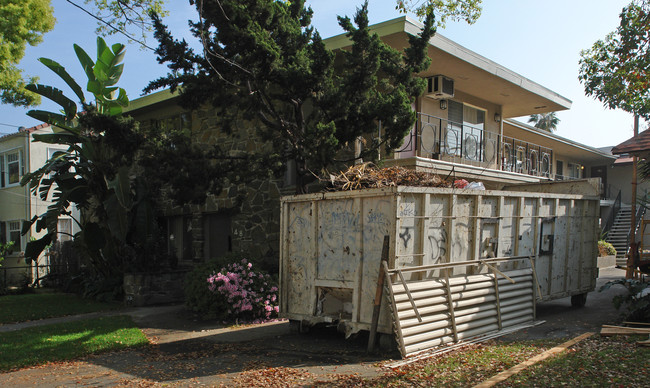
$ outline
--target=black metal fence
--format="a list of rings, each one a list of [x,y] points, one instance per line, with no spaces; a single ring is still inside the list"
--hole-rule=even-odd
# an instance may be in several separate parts
[[[402,148],[396,151],[402,153],[411,153],[416,156],[438,159],[450,158],[461,163],[530,175],[551,178],[553,154],[551,149],[489,131],[481,127],[450,121],[446,119],[422,113],[418,113],[416,128],[410,134]]]

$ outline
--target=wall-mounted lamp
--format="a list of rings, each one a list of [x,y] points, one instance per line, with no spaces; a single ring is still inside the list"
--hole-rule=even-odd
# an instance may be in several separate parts
[[[497,122],[501,122],[501,117],[500,112],[499,114],[498,112],[494,114],[494,121]]]
[[[447,100],[442,99],[441,101],[440,99],[440,109],[442,110],[446,110],[448,106],[448,104]]]

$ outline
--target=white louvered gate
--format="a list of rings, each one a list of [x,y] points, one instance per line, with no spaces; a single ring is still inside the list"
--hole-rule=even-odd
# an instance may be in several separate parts
[[[434,347],[505,329],[525,323],[532,323],[535,316],[535,285],[533,269],[528,268],[503,272],[491,266],[493,271],[487,274],[469,275],[405,281],[403,271],[387,269],[387,289],[393,312],[395,333],[402,357],[407,357]],[[430,267],[410,268],[406,272],[430,271]]]

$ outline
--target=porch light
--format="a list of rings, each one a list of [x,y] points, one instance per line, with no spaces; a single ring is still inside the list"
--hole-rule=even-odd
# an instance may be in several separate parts
[[[447,100],[443,99],[441,100],[440,101],[440,109],[442,110],[446,110],[448,106],[448,104]]]
[[[494,121],[497,122],[501,122],[501,117],[500,113],[496,112],[494,115]]]

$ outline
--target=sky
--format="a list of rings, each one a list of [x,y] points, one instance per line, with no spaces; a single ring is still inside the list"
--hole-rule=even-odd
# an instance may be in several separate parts
[[[483,13],[473,26],[462,22],[448,22],[446,28],[439,28],[438,33],[475,52],[573,101],[571,109],[556,113],[561,120],[555,134],[594,147],[613,146],[633,136],[633,117],[626,112],[606,109],[599,101],[586,96],[578,78],[580,51],[591,47],[593,43],[615,29],[619,21],[619,12],[630,0],[483,0]],[[48,69],[36,60],[41,56],[60,62],[78,82],[86,79],[73,50],[74,42],[85,49],[93,59],[96,46],[96,21],[64,0],[52,0],[57,21],[54,30],[46,34],[42,43],[35,47],[28,47],[20,66],[29,76],[40,76],[40,83],[59,87],[68,95],[73,95],[62,81]],[[119,85],[126,89],[130,99],[138,98],[148,82],[166,74],[166,67],[157,63],[154,53],[135,44],[128,44],[124,72]],[[337,15],[352,17],[361,0],[309,0],[314,12],[313,24],[324,39],[342,33],[336,19]],[[168,1],[170,15],[164,19],[176,37],[183,37],[192,43],[186,20],[196,18],[194,9],[184,0]],[[30,127],[40,123],[26,115],[27,109],[0,104],[0,133],[14,132],[18,126]],[[395,0],[369,0],[369,23],[374,24],[401,16],[395,8]],[[106,38],[107,43],[127,43],[123,36],[114,35]],[[54,110],[59,106],[45,102],[37,109]],[[152,37],[147,42],[151,47],[157,44]]]

